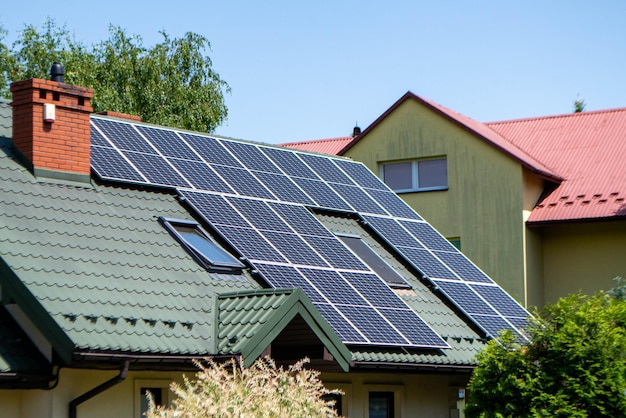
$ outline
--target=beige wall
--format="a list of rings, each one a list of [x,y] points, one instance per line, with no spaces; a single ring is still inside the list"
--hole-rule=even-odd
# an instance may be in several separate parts
[[[456,397],[458,387],[466,387],[469,374],[446,375],[414,374],[322,374],[323,379],[328,388],[344,390],[345,394],[343,399],[344,415],[352,417],[367,417],[368,395],[369,391],[389,391],[395,393],[396,417],[412,417],[449,418],[450,409],[462,404]],[[119,372],[62,369],[58,386],[51,390],[0,390],[0,418],[67,418],[71,400],[115,376]],[[137,396],[140,386],[151,387],[158,385],[166,385],[173,380],[180,381],[182,374],[174,372],[131,372],[124,381],[78,406],[77,411],[77,418],[136,418],[139,410]]]
[[[626,278],[626,221],[613,221],[588,223],[545,226],[540,229],[543,245],[543,266],[545,302],[554,303],[560,297],[579,291],[590,294],[598,290],[607,290],[615,287],[614,277],[619,276]]]
[[[447,156],[449,190],[400,194],[401,197],[446,237],[460,237],[463,251],[471,260],[521,302],[525,303],[524,235],[523,208],[524,204],[523,171],[521,165],[478,138],[428,108],[413,100],[407,100],[346,153],[347,156],[364,163],[378,175],[382,162],[429,157]]]

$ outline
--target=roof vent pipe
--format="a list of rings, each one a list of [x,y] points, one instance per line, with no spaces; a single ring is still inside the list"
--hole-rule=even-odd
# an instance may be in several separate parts
[[[361,134],[361,129],[358,125],[353,128],[353,132],[352,136],[355,137]]]
[[[53,81],[64,83],[64,70],[63,66],[59,63],[58,62],[54,62],[51,67],[50,74],[50,80]]]

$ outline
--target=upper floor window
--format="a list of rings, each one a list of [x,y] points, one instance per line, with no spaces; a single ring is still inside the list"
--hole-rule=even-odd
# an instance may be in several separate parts
[[[428,190],[442,190],[447,189],[448,185],[447,170],[447,162],[446,158],[433,158],[420,160],[390,163],[386,163],[381,166],[381,177],[386,184],[393,190],[397,192],[430,191]]]
[[[169,219],[161,217],[159,220],[165,227],[201,265],[210,270],[218,270],[238,272],[245,266],[242,263],[216,243],[204,229],[197,222]]]

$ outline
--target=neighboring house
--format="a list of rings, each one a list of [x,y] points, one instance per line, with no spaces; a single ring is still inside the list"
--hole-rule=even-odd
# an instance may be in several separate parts
[[[339,157],[324,156],[144,124],[134,119],[90,114],[91,90],[52,81],[32,79],[12,84],[13,103],[0,102],[0,415],[15,417],[139,417],[146,406],[143,392],[149,388],[163,404],[172,399],[167,386],[194,371],[193,360],[209,356],[219,360],[241,357],[246,365],[268,354],[282,365],[308,356],[327,386],[344,390],[338,406],[345,416],[365,417],[377,408],[377,417],[462,416],[464,393],[478,351],[503,328],[522,334],[529,315],[361,164]]]
[[[317,151],[346,156],[363,163],[377,174],[413,208],[525,306],[542,306],[570,293],[581,291],[587,293],[614,287],[613,277],[626,275],[626,165],[626,108],[552,116],[483,124],[421,97],[408,92],[358,136],[324,146],[324,141],[311,141]],[[310,149],[306,143],[284,144],[303,150]]]

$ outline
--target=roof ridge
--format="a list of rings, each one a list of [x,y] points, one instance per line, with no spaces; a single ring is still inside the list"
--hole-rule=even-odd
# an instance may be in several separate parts
[[[494,121],[488,122],[483,122],[486,126],[495,125],[515,123],[544,120],[562,118],[578,117],[582,117],[590,115],[594,115],[606,113],[611,113],[626,112],[626,107],[615,108],[603,109],[588,111],[576,112],[532,117],[528,117],[516,119]]]

